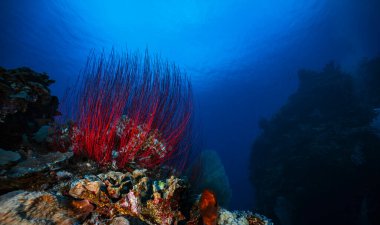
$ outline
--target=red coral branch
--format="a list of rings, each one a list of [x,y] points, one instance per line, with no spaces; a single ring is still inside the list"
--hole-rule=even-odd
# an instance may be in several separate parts
[[[119,57],[113,52],[107,57],[103,54],[99,57],[93,54],[89,58],[86,66],[81,74],[81,78],[75,87],[71,92],[73,113],[75,124],[72,128],[71,137],[73,152],[78,155],[83,155],[96,161],[102,165],[110,163],[114,160],[119,168],[123,168],[128,164],[133,163],[145,168],[151,168],[167,162],[180,162],[172,160],[180,155],[183,159],[187,159],[192,111],[192,92],[191,85],[185,74],[180,71],[176,65],[165,62],[157,57],[151,60],[147,51],[143,60],[138,54],[127,53]],[[177,166],[183,167],[183,160]],[[117,156],[113,156],[113,152],[117,152]]]

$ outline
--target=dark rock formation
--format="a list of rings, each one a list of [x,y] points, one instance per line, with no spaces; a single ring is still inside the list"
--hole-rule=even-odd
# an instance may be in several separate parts
[[[375,59],[362,64],[359,75],[354,78],[344,73],[334,64],[328,64],[322,72],[316,72],[303,70],[299,72],[300,85],[296,93],[291,96],[288,101],[272,119],[268,120],[263,119],[260,123],[263,132],[254,143],[251,159],[251,179],[257,191],[257,207],[260,212],[274,218],[275,224],[290,225],[345,224],[380,224],[376,215],[380,215],[380,178],[380,139],[375,133],[371,124],[376,115],[373,109],[380,107],[380,75],[379,71],[380,59]]]
[[[49,79],[48,75],[43,73],[37,73],[30,69],[25,67],[9,70],[0,67],[0,158],[0,194],[19,189],[21,188],[31,190],[42,190],[50,184],[54,183],[56,179],[55,176],[50,176],[49,172],[59,169],[61,163],[68,160],[72,156],[72,152],[65,154],[56,152],[52,152],[47,148],[49,144],[47,140],[49,134],[50,124],[54,122],[54,116],[57,115],[58,101],[57,97],[51,95],[49,87],[54,81]]]
[[[11,70],[7,70],[0,67],[0,147],[9,150],[18,149],[22,143],[28,142],[33,139],[34,133],[38,131],[43,125],[47,125],[51,122],[53,122],[53,116],[57,115],[58,99],[56,96],[51,96],[48,86],[55,82],[43,73],[37,73],[28,68],[20,68]]]
[[[34,153],[18,163],[14,163],[2,168],[0,179],[0,194],[3,194],[12,191],[21,189],[26,190],[30,190],[37,191],[44,190],[50,187],[58,181],[58,180],[63,179],[68,176],[68,172],[59,171],[63,166],[67,167],[69,161],[74,154],[71,152],[64,153],[56,152],[52,152],[44,155]]]

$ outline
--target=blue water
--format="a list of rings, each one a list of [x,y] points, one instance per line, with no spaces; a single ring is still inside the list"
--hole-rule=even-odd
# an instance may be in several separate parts
[[[356,62],[364,57],[372,57],[380,52],[380,0],[351,0],[339,1],[317,0],[270,0],[180,1],[176,0],[104,1],[95,1],[1,0],[0,5],[0,66],[11,68],[22,66],[27,66],[37,71],[46,72],[58,82],[52,88],[54,94],[61,96],[65,87],[73,81],[83,66],[89,51],[114,48],[144,49],[148,47],[151,52],[158,53],[174,61],[192,77],[199,128],[202,136],[203,149],[213,149],[220,154],[230,180],[233,191],[231,209],[250,209],[254,207],[254,190],[248,178],[248,161],[252,143],[259,132],[257,123],[259,118],[271,116],[297,88],[296,71],[301,68],[318,69],[331,60],[336,60],[347,72],[355,69]]]

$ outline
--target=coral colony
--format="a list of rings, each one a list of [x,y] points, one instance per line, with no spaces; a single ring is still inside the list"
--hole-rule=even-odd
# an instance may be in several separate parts
[[[89,57],[86,65],[77,84],[70,92],[67,102],[72,108],[65,113],[75,121],[69,128],[65,130],[68,134],[73,152],[77,155],[85,156],[97,162],[101,165],[114,164],[118,169],[133,165],[145,168],[151,168],[169,162],[173,163],[176,157],[176,168],[183,168],[189,148],[189,140],[192,110],[192,91],[190,83],[185,74],[181,72],[177,66],[163,61],[157,57],[152,60],[147,51],[143,58],[136,54],[128,53],[118,56],[113,51],[108,57],[103,54],[98,57],[93,54]]]

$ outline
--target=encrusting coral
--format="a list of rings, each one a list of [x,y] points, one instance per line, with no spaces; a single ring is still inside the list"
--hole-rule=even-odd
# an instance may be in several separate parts
[[[217,206],[215,197],[211,191],[206,191],[200,196],[198,201],[192,203],[184,200],[188,198],[188,183],[183,179],[173,176],[163,179],[157,179],[150,177],[147,170],[137,170],[125,173],[113,171],[96,175],[88,175],[81,178],[72,176],[59,182],[47,191],[41,192],[14,191],[0,197],[0,224],[32,224],[39,220],[42,224],[48,223],[55,224],[109,224],[116,220],[133,221],[137,224],[166,225],[185,223],[189,225],[195,225],[204,224],[209,225],[216,224],[225,225],[229,224],[266,225],[273,224],[263,216],[247,212],[232,212]],[[193,204],[191,213],[187,212],[185,204]]]
[[[173,176],[165,180],[153,181],[145,174],[145,170],[136,170],[131,173],[124,173],[112,171],[105,174],[100,174],[96,176],[87,176],[83,179],[76,180],[71,183],[71,187],[68,193],[71,197],[82,200],[86,200],[97,207],[94,212],[106,218],[111,219],[117,216],[128,216],[137,217],[149,224],[161,224],[165,225],[176,224],[180,221],[185,219],[180,210],[180,196],[187,186],[184,181]],[[159,189],[156,188],[156,182],[162,183],[162,187]]]

